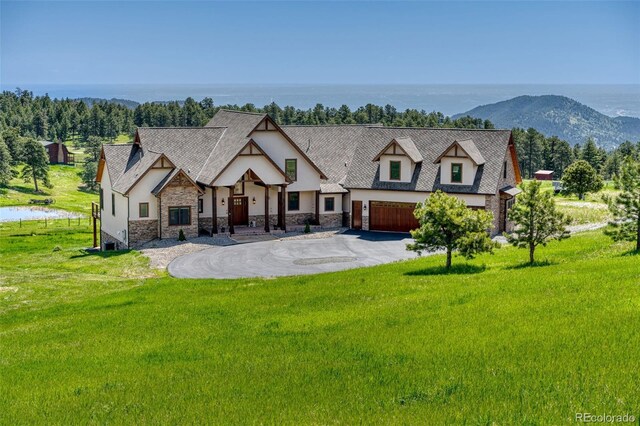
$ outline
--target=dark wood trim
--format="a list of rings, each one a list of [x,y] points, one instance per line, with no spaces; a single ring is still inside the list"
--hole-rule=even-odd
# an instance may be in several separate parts
[[[389,180],[397,181],[401,181],[402,179],[402,163],[401,161],[397,161],[391,160],[389,163]],[[399,177],[397,178],[393,178],[392,175],[391,171],[393,163],[397,163],[399,166]]]
[[[139,205],[139,218],[148,218],[149,216],[149,203],[147,202],[140,202]],[[147,214],[143,216],[142,213],[142,206],[145,205],[146,205],[147,209]]]
[[[212,196],[211,200],[212,204],[212,235],[218,233],[217,224],[217,188],[215,187],[211,187],[212,189]]]
[[[286,212],[285,208],[286,196],[286,185],[279,185],[280,189],[278,196],[278,225],[280,229],[286,231],[286,216],[285,218]]]
[[[240,181],[242,189],[242,191],[238,193],[235,191],[235,187],[236,187],[234,184],[234,196],[244,196],[245,194],[245,182],[247,181]],[[236,186],[238,183],[239,182],[236,182]]]
[[[320,225],[320,191],[315,191],[315,219],[316,225]]]
[[[123,195],[128,195],[129,193],[137,184],[149,171],[153,169],[153,165],[163,158],[165,158],[170,165],[171,163],[171,167],[167,167],[167,169],[175,169],[175,167],[171,161],[164,155],[166,154],[161,154],[159,158],[144,171],[136,180],[126,191]],[[190,180],[192,179],[187,176]],[[196,185],[194,181],[194,185]]]
[[[379,161],[383,154],[384,155],[400,155],[410,157],[398,143],[396,139],[394,137],[385,147],[374,157],[373,161]],[[390,154],[386,154],[386,152],[389,148],[393,148],[393,152]],[[398,147],[400,152],[398,154]]]
[[[265,185],[265,209],[264,213],[265,221],[265,232],[270,232],[269,217],[269,185]]]
[[[451,168],[450,173],[451,183],[463,183],[464,179],[463,178],[463,163],[451,163]],[[453,167],[457,165],[458,166],[460,166],[460,180],[458,181],[454,181],[453,176]]]
[[[168,226],[190,226],[192,222],[191,217],[191,206],[169,206],[167,207],[168,215]],[[170,213],[171,209],[182,209],[184,208],[189,209],[189,222],[186,224],[171,224],[170,217],[171,217]],[[179,213],[178,218],[180,218],[180,214]]]
[[[323,209],[325,212],[335,212],[335,196],[330,196],[332,197],[326,197],[322,200],[324,200],[324,204]],[[327,200],[333,200],[333,208],[330,210],[326,208],[327,204]]]
[[[157,193],[156,196],[160,195],[166,188],[170,183],[180,175],[182,175],[187,178],[187,179],[197,190],[201,195],[205,193],[204,192],[200,186],[181,169],[180,169],[177,174],[163,185]],[[126,195],[128,192],[124,194]],[[132,189],[133,187],[129,188]]]
[[[227,211],[228,209],[228,222],[229,232],[230,234],[234,234],[233,213],[234,206],[233,201],[235,185],[228,187],[229,191],[228,202]]]

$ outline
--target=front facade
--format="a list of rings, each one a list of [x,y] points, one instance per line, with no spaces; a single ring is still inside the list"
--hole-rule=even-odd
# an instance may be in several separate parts
[[[405,232],[418,226],[412,214],[415,204],[439,189],[463,199],[470,208],[488,209],[494,213],[494,234],[510,229],[505,215],[517,191],[520,176],[510,131],[487,130],[394,128],[376,126],[279,126],[265,114],[221,110],[203,128],[139,128],[132,145],[104,145],[96,177],[100,187],[101,244],[103,249],[120,249],[134,247],[157,238],[178,238],[181,230],[186,238],[221,233],[235,233],[244,228],[257,228],[265,232],[282,231],[299,228],[309,224],[330,228],[343,226],[356,229]]]

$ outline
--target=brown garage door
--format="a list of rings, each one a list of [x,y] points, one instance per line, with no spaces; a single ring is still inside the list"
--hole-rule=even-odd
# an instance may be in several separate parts
[[[420,226],[417,220],[413,215],[415,207],[415,203],[386,202],[380,201],[370,201],[370,230],[384,231],[407,232]]]

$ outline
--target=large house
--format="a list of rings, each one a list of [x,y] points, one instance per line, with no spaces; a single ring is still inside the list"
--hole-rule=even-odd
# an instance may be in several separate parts
[[[506,213],[518,191],[515,187],[521,180],[515,149],[510,131],[426,128],[401,128],[365,125],[279,126],[266,114],[221,110],[202,128],[138,128],[132,145],[103,145],[97,176],[100,187],[101,244],[103,249],[118,249],[132,247],[156,238],[177,238],[181,229],[187,238],[201,234],[234,233],[241,227],[256,226],[267,232],[301,226],[308,223],[329,227],[347,226],[355,229],[405,232],[418,226],[412,212],[416,204],[438,189],[464,200],[469,208],[490,210],[494,215],[494,234],[510,229]]]

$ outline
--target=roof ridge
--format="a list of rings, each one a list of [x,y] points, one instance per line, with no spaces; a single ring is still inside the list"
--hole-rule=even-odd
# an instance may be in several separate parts
[[[170,126],[162,127],[164,126],[154,127],[147,127],[139,126],[141,127],[137,127],[137,129],[185,129],[185,130],[189,129],[190,130],[195,129],[202,130],[221,129],[225,129],[229,126],[174,126]]]
[[[506,131],[510,132],[510,129],[488,129],[466,128],[455,128],[433,127],[410,127],[388,126],[383,126],[367,125],[368,128],[377,129],[392,129],[397,130],[401,129],[424,130],[437,130],[460,131],[489,131],[493,132]]]
[[[220,108],[217,112],[222,111],[234,113],[248,114],[253,115],[268,115],[268,113],[252,112],[248,111],[232,110],[233,109]]]
[[[202,172],[206,167],[211,157],[215,151],[220,141],[221,141],[225,134],[228,128],[224,126],[223,130],[224,129],[222,133],[219,137],[215,144],[212,148],[207,158],[196,176],[195,181],[197,182],[199,179]]]

